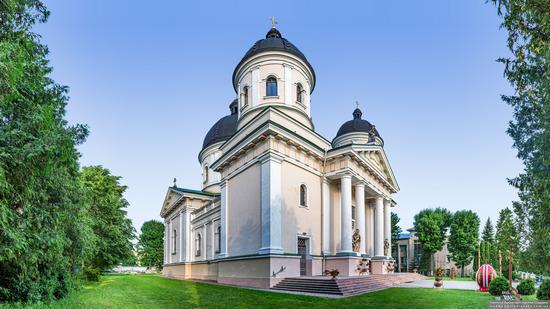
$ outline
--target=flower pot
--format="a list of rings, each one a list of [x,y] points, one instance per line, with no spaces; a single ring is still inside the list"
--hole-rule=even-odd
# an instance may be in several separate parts
[[[443,286],[443,283],[441,278],[436,278],[434,283],[434,287],[439,288]]]

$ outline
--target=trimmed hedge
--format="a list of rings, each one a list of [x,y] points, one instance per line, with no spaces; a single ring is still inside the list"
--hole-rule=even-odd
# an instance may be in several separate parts
[[[502,277],[497,277],[491,281],[489,285],[489,292],[491,295],[498,296],[502,295],[503,292],[508,291],[511,289],[509,282],[506,278]]]
[[[550,300],[550,280],[544,280],[537,292],[537,299],[540,300]]]
[[[518,292],[522,295],[532,295],[536,293],[535,283],[533,279],[523,279],[517,287]]]

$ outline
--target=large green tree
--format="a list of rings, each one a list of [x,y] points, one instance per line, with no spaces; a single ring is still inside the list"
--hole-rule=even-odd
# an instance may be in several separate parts
[[[397,241],[399,237],[399,235],[402,231],[401,227],[397,224],[400,222],[400,218],[399,217],[396,213],[392,212],[391,213],[391,240],[392,244],[397,244]]]
[[[97,240],[94,253],[88,265],[94,269],[105,270],[132,258],[133,252],[132,240],[135,239],[135,231],[130,220],[127,216],[126,210],[128,203],[123,195],[127,188],[126,186],[120,184],[120,177],[112,175],[109,170],[99,166],[89,166],[82,169],[80,177],[80,182],[86,197],[86,201],[89,205],[89,213],[92,223],[92,228]]]
[[[519,201],[514,204],[514,211],[519,218],[518,222],[527,224],[526,228],[520,225],[524,245],[523,264],[526,270],[549,274],[550,270],[550,0],[492,0],[496,7],[499,15],[503,17],[502,27],[508,31],[507,44],[512,56],[498,60],[504,64],[504,74],[515,90],[513,94],[502,96],[503,101],[513,107],[514,117],[509,125],[508,133],[513,139],[517,154],[524,164],[524,172],[509,182],[519,190]]]
[[[514,256],[513,261],[514,269],[517,264],[519,248],[519,241],[517,232],[514,223],[513,213],[508,207],[500,211],[498,220],[496,225],[495,244],[497,249],[501,251],[502,255],[502,269],[503,275],[508,276],[509,268],[509,251],[511,250]]]
[[[493,243],[494,241],[494,228],[491,221],[490,217],[488,217],[483,229],[481,240],[486,242]]]
[[[464,267],[471,262],[478,245],[479,230],[480,220],[477,214],[469,210],[465,210],[461,211],[458,211],[453,214],[450,229],[450,233],[448,241],[448,248],[455,263],[461,266],[461,276],[464,276]]]
[[[64,296],[72,286],[70,270],[90,253],[89,235],[82,233],[88,230],[87,210],[83,205],[78,184],[79,156],[75,146],[83,141],[87,135],[87,127],[79,125],[70,126],[65,119],[65,109],[67,102],[67,87],[57,84],[50,76],[52,69],[47,60],[48,48],[40,42],[40,37],[31,31],[34,24],[48,21],[49,12],[39,0],[0,0],[0,301],[47,301]]]
[[[140,265],[145,266],[154,266],[158,269],[162,269],[164,254],[164,225],[160,222],[155,220],[151,220],[146,222],[142,225],[138,243],[138,253]]]
[[[451,221],[451,214],[447,209],[441,208],[434,209],[424,209],[414,216],[414,227],[419,240],[422,244],[424,256],[429,256],[430,262],[430,272],[433,273],[434,267],[434,261],[433,254],[438,251],[441,250],[444,244],[446,233]]]

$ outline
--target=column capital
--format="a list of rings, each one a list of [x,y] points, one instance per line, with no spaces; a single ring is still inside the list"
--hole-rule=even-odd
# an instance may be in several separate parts
[[[322,181],[324,184],[329,184],[331,182],[330,179],[326,178],[328,177],[324,177],[323,176]]]
[[[354,184],[352,185],[355,187],[364,187],[362,188],[366,187],[367,183],[366,185],[366,182],[362,181],[359,181]]]

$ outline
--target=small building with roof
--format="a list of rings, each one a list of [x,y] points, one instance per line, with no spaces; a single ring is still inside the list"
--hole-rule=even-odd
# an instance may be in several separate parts
[[[168,277],[212,280],[222,283],[265,288],[271,287],[284,278],[321,275],[325,270],[338,269],[341,277],[359,275],[358,265],[368,263],[370,274],[383,274],[394,271],[394,260],[391,255],[391,208],[397,205],[391,197],[399,188],[384,149],[384,142],[377,128],[367,120],[358,106],[330,141],[315,131],[311,114],[311,99],[317,78],[313,67],[302,52],[284,37],[274,24],[264,38],[255,42],[233,70],[232,81],[235,93],[229,106],[229,114],[216,121],[206,135],[198,157],[202,170],[202,188],[194,190],[178,187],[176,183],[168,189],[160,212],[165,224],[164,266],[163,275]]]

